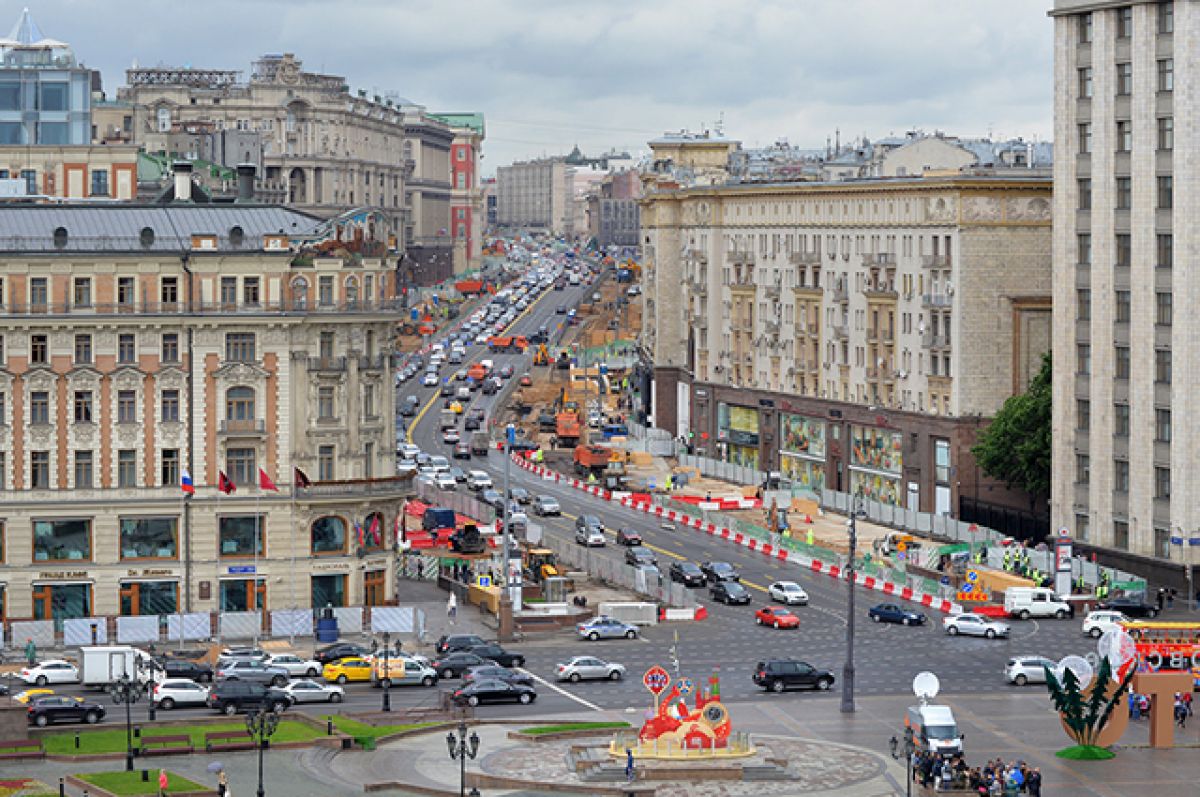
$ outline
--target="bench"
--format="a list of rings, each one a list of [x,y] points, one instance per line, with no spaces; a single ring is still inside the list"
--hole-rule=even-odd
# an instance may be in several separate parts
[[[43,741],[34,739],[26,739],[24,740],[16,740],[0,741],[0,760],[37,759],[43,759],[45,755]]]
[[[161,735],[149,736],[142,735],[140,755],[145,756],[169,755],[195,752],[190,735]]]
[[[205,732],[205,748],[207,752],[229,752],[255,749],[255,742],[246,731],[223,731],[219,732]]]

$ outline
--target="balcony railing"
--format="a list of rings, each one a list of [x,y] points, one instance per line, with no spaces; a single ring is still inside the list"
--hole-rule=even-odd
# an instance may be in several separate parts
[[[848,339],[848,325],[844,324],[835,324],[831,327],[833,334],[833,336],[838,339]]]
[[[764,294],[767,299],[775,300],[779,300],[781,295],[781,288],[778,284],[774,285],[764,286]]]
[[[946,255],[925,255],[921,257],[921,264],[922,268],[933,269],[943,269],[951,267],[950,257]]]
[[[839,282],[832,287],[831,292],[835,302],[843,303],[848,301],[849,297],[849,293],[846,284],[843,282]]]
[[[360,356],[358,359],[358,366],[360,370],[380,370],[389,367],[389,356],[381,353],[368,356]]]
[[[922,295],[922,305],[925,307],[950,307],[952,304],[952,297],[946,294],[936,293],[927,293]]]
[[[154,316],[228,315],[234,313],[245,315],[288,315],[382,313],[397,312],[404,308],[401,299],[378,299],[320,303],[303,301],[223,302],[193,302],[190,307],[186,302],[148,302],[96,303],[82,305],[66,302],[0,302],[0,317],[35,317]]]
[[[922,337],[922,346],[925,348],[935,349],[936,348],[945,348],[950,346],[950,340],[948,335],[942,335],[934,334],[930,332],[925,332]]]
[[[821,255],[819,250],[795,251],[789,256],[789,260],[792,264],[801,265],[819,265],[821,261]]]
[[[334,498],[348,496],[379,495],[389,494],[398,496],[413,492],[413,476],[395,476],[380,478],[313,482],[308,488],[297,488],[296,493],[297,499],[324,497]]]
[[[231,420],[220,420],[218,428],[220,433],[227,434],[265,434],[265,421],[261,419],[235,419]]]
[[[347,358],[343,356],[339,357],[309,357],[307,367],[309,371],[342,372],[347,371]]]
[[[896,256],[892,253],[869,253],[862,255],[862,262],[864,267],[895,267],[896,263]]]

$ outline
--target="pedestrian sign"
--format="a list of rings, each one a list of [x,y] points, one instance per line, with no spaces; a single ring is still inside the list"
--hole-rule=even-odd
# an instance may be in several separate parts
[[[477,580],[478,586],[482,588],[486,588],[491,586],[491,577],[487,575],[480,575]]]

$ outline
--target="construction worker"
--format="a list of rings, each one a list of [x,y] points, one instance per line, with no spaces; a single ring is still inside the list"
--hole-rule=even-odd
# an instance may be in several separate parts
[[[665,489],[667,493],[672,492],[673,486],[672,477],[668,474],[665,480]]]
[[[594,485],[597,481],[596,477],[594,473],[588,473],[587,483],[590,485]]]
[[[1012,562],[1012,555],[1010,550],[1006,550],[1003,557],[1002,567],[1004,571],[1010,571]]]
[[[981,547],[976,552],[974,556],[974,560],[976,564],[981,564],[985,561],[986,549]]]
[[[807,531],[806,540],[807,545],[811,546],[815,546],[815,535],[813,530],[810,526]]]

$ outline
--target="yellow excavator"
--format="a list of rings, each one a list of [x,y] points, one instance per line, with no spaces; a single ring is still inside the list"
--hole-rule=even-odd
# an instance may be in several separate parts
[[[544,343],[538,345],[533,357],[533,365],[538,366],[549,366],[551,363],[551,359],[546,345]]]

